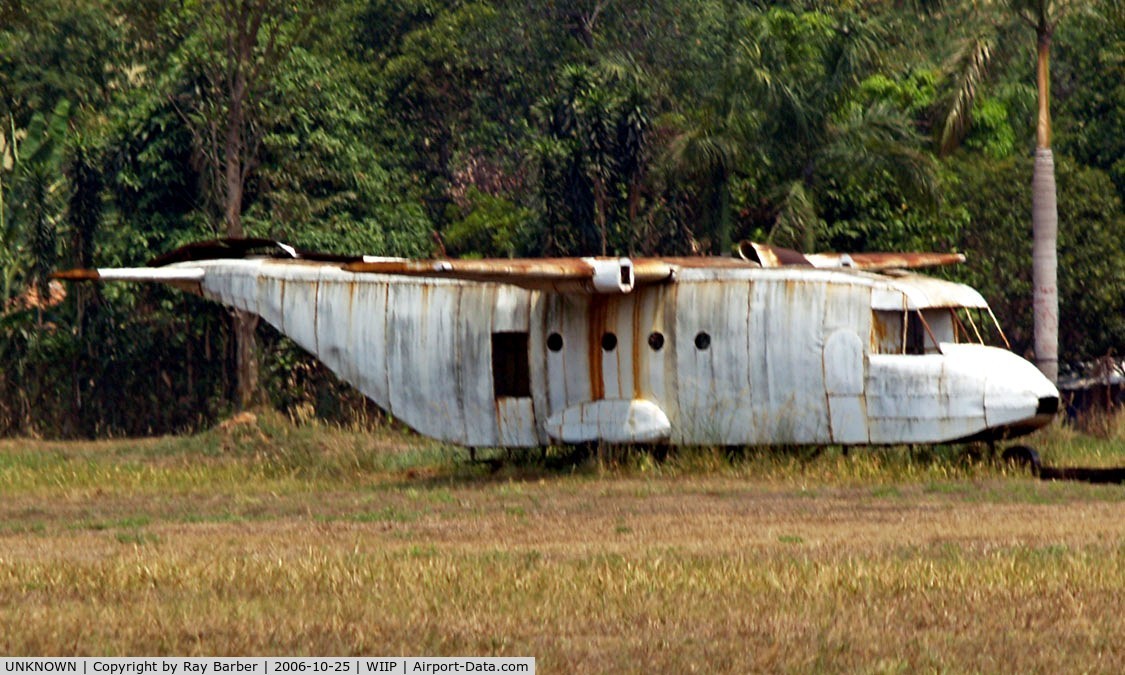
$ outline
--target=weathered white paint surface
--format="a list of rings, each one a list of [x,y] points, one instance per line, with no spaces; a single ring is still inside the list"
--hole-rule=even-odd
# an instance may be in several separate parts
[[[261,315],[388,411],[425,435],[470,446],[520,446],[583,441],[739,444],[940,442],[1041,424],[1040,401],[1058,393],[1032,365],[1009,352],[980,345],[948,344],[953,324],[946,325],[949,307],[987,307],[980,295],[968,287],[918,276],[806,269],[664,264],[675,281],[643,284],[622,276],[630,261],[615,261],[599,292],[557,293],[548,278],[528,287],[486,281],[348,271],[339,263],[251,259],[194,261],[150,270],[106,270],[106,278],[199,284],[205,297]],[[902,354],[906,311],[921,310],[937,334],[925,354]],[[523,382],[498,381],[497,372],[522,373]],[[497,341],[501,333],[522,336],[523,342]],[[527,346],[509,354],[511,344]],[[495,372],[494,361],[509,369]]]
[[[672,425],[663,410],[654,403],[646,400],[602,399],[595,401],[589,401],[569,407],[552,415],[547,422],[548,435],[554,440],[572,443],[602,441],[617,443],[650,443],[669,440]]]
[[[855,332],[848,328],[840,328],[831,333],[826,341],[823,354],[826,392],[828,400],[831,434],[834,442],[845,444],[862,444],[870,441],[867,423],[867,414],[864,387],[866,378],[863,342]]]

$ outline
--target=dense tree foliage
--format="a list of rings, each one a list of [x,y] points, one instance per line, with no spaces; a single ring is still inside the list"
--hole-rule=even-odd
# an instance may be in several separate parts
[[[0,3],[0,431],[71,435],[181,430],[207,424],[246,396],[235,389],[237,323],[222,308],[160,288],[71,288],[62,303],[46,282],[49,271],[62,266],[136,265],[188,241],[228,234],[274,237],[305,248],[406,256],[475,256],[728,253],[739,239],[756,238],[809,250],[961,250],[971,262],[949,273],[982,289],[1021,353],[1031,348],[1031,182],[1037,123],[1035,12],[1048,11],[1058,192],[1061,361],[1070,367],[1125,347],[1125,11],[1117,0],[1037,2],[757,2],[749,0],[304,0],[282,3],[275,0],[40,0]],[[277,334],[258,326],[266,396],[282,407],[359,400]]]

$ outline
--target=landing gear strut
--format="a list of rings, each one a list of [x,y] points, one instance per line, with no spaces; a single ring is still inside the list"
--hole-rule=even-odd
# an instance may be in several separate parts
[[[1006,463],[1029,470],[1031,474],[1037,477],[1041,475],[1042,467],[1042,463],[1039,454],[1034,448],[1024,445],[1017,445],[1006,449],[1003,453],[1002,458]]]

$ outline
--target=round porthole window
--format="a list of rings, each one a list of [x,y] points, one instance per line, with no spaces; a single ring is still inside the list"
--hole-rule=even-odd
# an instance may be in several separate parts
[[[664,345],[665,341],[664,335],[661,332],[655,331],[648,336],[648,346],[655,351],[661,350]]]
[[[711,337],[707,332],[701,331],[695,337],[694,343],[698,350],[707,350],[711,343]]]
[[[608,332],[602,335],[601,343],[602,349],[607,352],[612,351],[617,347],[617,338],[615,334],[610,332]]]
[[[549,350],[553,352],[560,352],[563,346],[563,338],[559,333],[553,332],[548,336],[546,344]]]

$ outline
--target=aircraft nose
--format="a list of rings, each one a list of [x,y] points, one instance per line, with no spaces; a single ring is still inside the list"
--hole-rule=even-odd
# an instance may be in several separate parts
[[[1059,407],[1059,394],[1054,385],[1033,364],[1012,355],[1010,359],[999,359],[998,367],[988,379],[986,387],[985,405],[986,423],[990,428],[1015,426],[1037,428],[1051,422]]]

